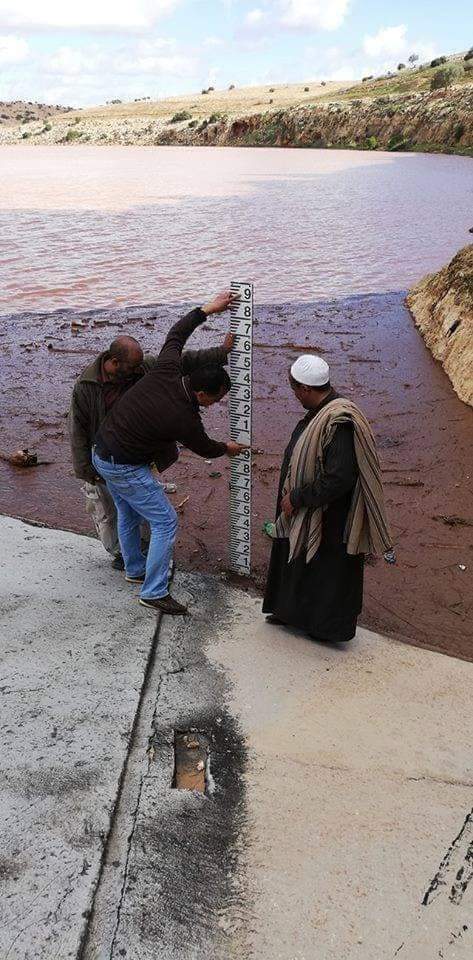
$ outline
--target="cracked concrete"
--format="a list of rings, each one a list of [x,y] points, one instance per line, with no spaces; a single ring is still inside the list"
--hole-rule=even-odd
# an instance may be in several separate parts
[[[153,620],[131,601],[129,587],[109,569],[98,544],[73,535],[33,529],[5,518],[0,521],[0,535],[7,546],[0,609],[5,654],[0,681],[3,740],[7,743],[1,810],[9,817],[0,855],[0,876],[5,892],[0,948],[1,960],[251,960],[437,960],[470,960],[473,952],[473,764],[471,748],[473,664],[402,645],[363,630],[346,650],[317,645],[298,633],[265,624],[258,600],[208,576],[178,575],[177,594],[190,603],[191,618],[164,621],[153,643]],[[195,727],[209,737],[211,795],[172,789],[174,730]]]

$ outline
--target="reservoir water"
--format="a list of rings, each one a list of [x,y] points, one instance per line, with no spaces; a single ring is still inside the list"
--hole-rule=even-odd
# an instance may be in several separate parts
[[[439,267],[469,239],[468,228],[472,226],[473,164],[469,158],[427,155],[315,150],[163,147],[27,146],[4,146],[0,152],[0,313],[78,309],[151,302],[197,301],[234,278],[254,279],[259,302],[302,301],[358,293],[404,289],[423,274]]]

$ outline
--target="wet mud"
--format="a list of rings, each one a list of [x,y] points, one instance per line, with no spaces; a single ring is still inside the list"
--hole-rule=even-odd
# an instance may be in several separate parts
[[[252,589],[262,590],[271,545],[261,531],[263,520],[273,517],[281,454],[292,429],[302,413],[286,382],[289,364],[303,351],[319,352],[331,365],[333,386],[361,405],[373,425],[378,441],[398,559],[396,567],[381,561],[366,571],[363,625],[410,642],[466,659],[473,659],[473,465],[472,460],[473,410],[458,399],[441,367],[433,360],[404,305],[404,293],[396,292],[309,303],[258,307],[255,334],[253,552]],[[80,313],[69,311],[3,317],[0,329],[1,370],[0,389],[1,451],[9,453],[26,448],[48,462],[25,470],[0,458],[0,512],[85,534],[92,533],[78,482],[72,472],[65,419],[74,378],[120,331],[135,335],[149,353],[158,351],[167,329],[182,310],[179,306],[147,306]],[[225,574],[227,564],[229,462],[224,458],[209,464],[184,450],[178,463],[166,473],[166,480],[177,483],[177,493],[171,497],[181,517],[176,556],[179,567]],[[213,345],[222,341],[228,324],[225,317],[211,319],[192,340],[192,345]],[[204,413],[209,433],[219,439],[228,436],[226,404]]]

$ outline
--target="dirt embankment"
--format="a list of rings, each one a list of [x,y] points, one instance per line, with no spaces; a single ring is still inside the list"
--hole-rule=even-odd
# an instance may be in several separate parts
[[[473,153],[473,87],[464,87],[447,93],[414,93],[396,97],[388,95],[371,100],[351,100],[325,103],[312,107],[303,107],[202,124],[196,129],[168,129],[162,132],[157,141],[162,144],[179,143],[196,143],[224,145],[326,147],[394,150],[416,150],[446,152]]]
[[[423,335],[427,345],[436,359],[441,362],[453,385],[460,399],[473,406],[473,245],[469,245],[459,251],[449,264],[437,273],[429,275],[419,282],[409,293],[407,300],[416,323]]]
[[[447,152],[473,155],[473,86],[465,72],[463,81],[450,89],[431,92],[427,84],[429,71],[425,71],[421,81],[414,75],[402,83],[379,81],[368,84],[335,89],[337,85],[256,89],[255,95],[244,97],[234,90],[152,103],[119,104],[76,111],[42,121],[0,128],[0,143],[26,142],[31,143],[152,145],[281,146],[407,151]]]

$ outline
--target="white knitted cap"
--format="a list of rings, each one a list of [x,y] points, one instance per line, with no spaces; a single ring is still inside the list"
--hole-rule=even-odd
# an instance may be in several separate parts
[[[330,379],[330,372],[329,365],[320,357],[313,355],[303,355],[294,362],[291,367],[291,374],[294,380],[303,385],[320,387],[328,383]]]

